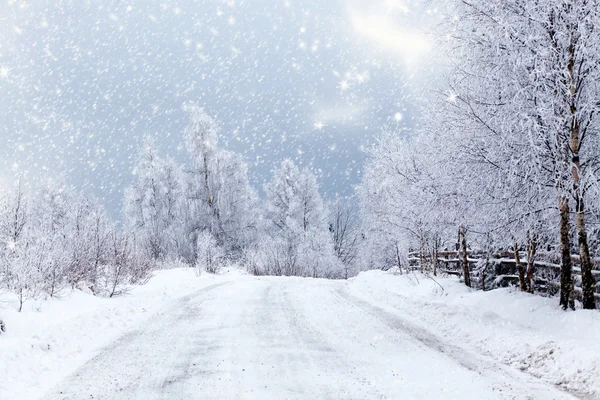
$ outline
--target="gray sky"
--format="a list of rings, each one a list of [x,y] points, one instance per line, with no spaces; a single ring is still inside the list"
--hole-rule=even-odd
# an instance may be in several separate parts
[[[418,30],[436,12],[416,3],[393,0],[306,0],[88,1],[80,0],[36,1],[0,0],[0,144],[0,182],[10,183],[22,174],[30,185],[45,176],[63,176],[70,183],[99,197],[113,213],[119,213],[123,189],[134,180],[131,170],[144,134],[155,135],[163,153],[184,164],[187,160],[182,137],[187,120],[181,104],[188,101],[198,102],[222,124],[222,146],[243,153],[250,165],[251,179],[259,189],[281,158],[288,157],[319,170],[323,194],[350,194],[359,180],[363,157],[361,148],[383,129],[409,128],[414,116],[415,83],[427,71],[428,44]]]

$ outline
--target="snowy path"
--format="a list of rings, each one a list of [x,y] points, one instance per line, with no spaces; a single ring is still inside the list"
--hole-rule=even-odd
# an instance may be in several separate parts
[[[346,282],[291,278],[262,278],[242,277],[237,280],[214,284],[182,299],[170,310],[154,317],[142,328],[120,338],[51,391],[47,399],[353,399],[465,399],[567,399],[572,397],[523,373],[515,371],[452,345],[420,328],[349,294]]]

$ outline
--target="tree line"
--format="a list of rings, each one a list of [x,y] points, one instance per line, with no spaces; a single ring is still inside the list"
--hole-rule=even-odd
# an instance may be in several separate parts
[[[161,154],[154,141],[148,136],[139,150],[135,168],[135,184],[125,190],[123,224],[113,221],[99,202],[56,179],[48,179],[42,188],[32,193],[25,193],[20,182],[14,190],[3,191],[0,195],[0,286],[17,295],[20,310],[26,300],[44,296],[54,297],[66,288],[77,288],[104,296],[112,296],[126,290],[127,285],[146,282],[153,269],[185,265],[213,273],[225,264],[240,263],[255,275],[291,275],[311,277],[346,278],[355,273],[360,233],[355,204],[340,197],[326,203],[320,195],[316,174],[310,169],[298,167],[291,159],[284,160],[264,188],[266,196],[263,202],[249,182],[247,165],[240,154],[219,147],[219,124],[196,104],[186,104],[184,108],[190,118],[183,136],[189,156],[189,165],[181,165]]]
[[[241,155],[219,147],[219,124],[196,104],[187,104],[185,108],[191,120],[185,131],[185,141],[190,161],[190,165],[180,166],[171,159],[161,156],[152,141],[147,139],[139,156],[136,169],[137,183],[126,190],[125,211],[128,231],[135,232],[146,256],[158,262],[178,261],[214,271],[225,262],[241,262],[255,275],[288,275],[335,278],[347,277],[351,272],[359,229],[357,220],[351,216],[353,208],[342,198],[328,203],[320,196],[316,174],[310,168],[300,168],[290,159],[284,160],[274,172],[272,179],[264,185],[265,199],[261,201],[256,191],[249,182],[247,165]]]

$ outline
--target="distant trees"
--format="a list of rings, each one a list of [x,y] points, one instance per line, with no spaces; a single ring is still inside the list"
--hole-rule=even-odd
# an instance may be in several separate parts
[[[188,113],[190,120],[185,132],[185,141],[191,162],[189,168],[181,167],[160,155],[153,141],[147,137],[139,156],[136,168],[137,183],[126,190],[125,211],[128,229],[135,236],[144,252],[154,260],[167,263],[182,259],[192,267],[205,262],[206,239],[210,237],[211,246],[224,257],[234,259],[241,258],[244,247],[251,243],[256,235],[258,215],[256,194],[249,184],[247,167],[240,155],[218,148],[218,124],[196,104],[187,104],[184,108]],[[214,272],[217,264],[200,266]]]
[[[74,192],[59,180],[48,180],[44,186],[32,196],[26,195],[19,184],[11,191],[0,194],[0,285],[17,296],[20,311],[26,301],[43,296],[54,297],[67,287],[85,289],[99,295],[113,296],[127,284],[143,282],[147,279],[153,266],[151,262],[141,261],[129,238],[120,233],[107,216],[103,208],[88,197]]]
[[[318,190],[318,186],[315,175],[308,169],[300,169],[289,159],[283,161],[270,182],[265,185],[266,198],[265,221],[265,230],[266,236],[252,252],[250,257],[254,270],[261,274],[292,275],[319,277],[341,277],[343,273],[341,263],[334,253],[334,244],[327,223],[327,211]]]
[[[266,199],[262,204],[249,182],[247,165],[239,154],[219,148],[219,124],[196,104],[186,104],[184,108],[190,118],[184,137],[190,160],[189,165],[180,165],[160,153],[158,146],[150,137],[145,138],[138,154],[134,171],[135,181],[124,193],[124,225],[116,223],[96,200],[69,187],[61,179],[50,179],[39,189],[26,194],[19,183],[13,190],[0,193],[0,286],[16,294],[20,310],[26,301],[43,296],[54,297],[67,288],[89,291],[94,294],[111,297],[125,291],[128,284],[145,282],[155,267],[184,264],[213,274],[229,262],[242,261],[254,274],[291,275],[319,278],[347,278],[357,273],[366,259],[359,257],[359,246],[365,238],[355,204],[338,199],[327,206],[322,199],[315,174],[308,168],[299,169],[292,160],[284,160],[265,187]]]
[[[189,166],[180,167],[172,161],[162,157],[151,139],[146,140],[140,152],[135,170],[137,182],[126,191],[125,202],[126,226],[145,256],[160,263],[170,263],[182,260],[199,270],[214,272],[228,260],[232,261],[244,259],[255,274],[294,275],[320,277],[349,277],[355,270],[353,264],[356,257],[359,227],[356,214],[338,204],[336,211],[331,216],[320,195],[315,175],[308,169],[301,170],[290,160],[285,160],[265,188],[267,199],[263,208],[259,202],[257,192],[250,186],[247,165],[239,154],[218,147],[220,129],[217,122],[196,104],[188,103],[184,107],[190,118],[184,133],[185,142],[190,160]],[[330,218],[336,214],[330,226]]]

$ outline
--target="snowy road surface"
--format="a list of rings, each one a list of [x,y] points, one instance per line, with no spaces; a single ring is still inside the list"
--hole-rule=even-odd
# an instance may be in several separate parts
[[[293,278],[246,278],[215,284],[183,298],[169,310],[153,317],[137,330],[118,339],[50,392],[46,399],[385,399],[567,399],[571,396],[532,377],[450,344],[442,337],[435,336],[403,319],[401,315],[389,313],[351,295],[346,282]]]

